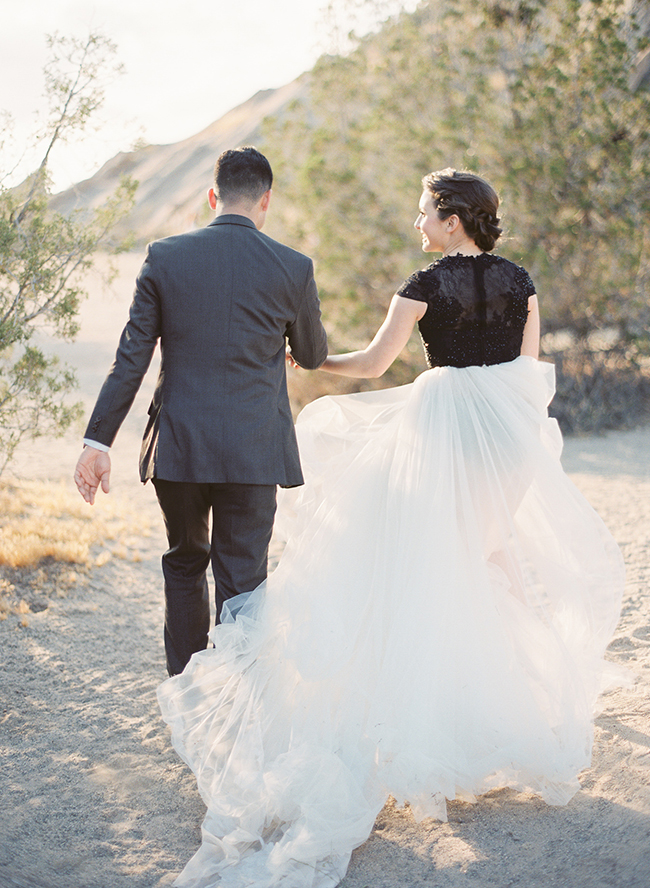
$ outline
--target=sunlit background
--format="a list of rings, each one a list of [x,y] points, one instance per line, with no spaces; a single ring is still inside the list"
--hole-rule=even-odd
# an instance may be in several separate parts
[[[252,0],[242,4],[227,0],[185,0],[181,3],[159,0],[30,0],[22,3],[4,3],[0,15],[0,110],[12,114],[14,147],[10,155],[23,159],[13,178],[14,182],[30,171],[37,154],[27,151],[27,143],[35,128],[35,112],[43,107],[43,67],[47,58],[46,35],[56,33],[84,38],[91,30],[100,32],[117,44],[116,59],[124,65],[124,73],[106,86],[104,106],[94,119],[95,131],[65,147],[59,146],[51,162],[54,190],[62,189],[90,175],[118,151],[127,150],[140,139],[153,144],[172,143],[195,134],[259,90],[283,86],[310,68],[322,53],[342,50],[348,30],[369,31],[381,13],[372,2],[356,13],[347,2],[329,3],[325,0]]]

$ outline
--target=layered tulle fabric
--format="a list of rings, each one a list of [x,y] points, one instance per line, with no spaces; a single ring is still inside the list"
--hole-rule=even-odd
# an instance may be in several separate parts
[[[560,468],[560,432],[545,410],[553,392],[553,368],[522,356],[506,365],[426,370],[412,385],[378,392],[322,398],[303,410],[297,425],[306,485],[283,494],[276,529],[288,539],[279,566],[260,589],[234,600],[240,611],[211,633],[215,647],[195,655],[183,674],[163,683],[158,696],[177,751],[193,770],[207,808],[202,846],[175,884],[192,888],[329,888],[343,879],[351,851],[366,839],[387,796],[409,802],[416,816],[445,818],[445,799],[470,798],[492,788],[506,786],[537,793],[551,804],[565,804],[578,788],[577,775],[590,761],[594,704],[603,678],[603,655],[618,618],[624,574],[619,550],[601,521]]]

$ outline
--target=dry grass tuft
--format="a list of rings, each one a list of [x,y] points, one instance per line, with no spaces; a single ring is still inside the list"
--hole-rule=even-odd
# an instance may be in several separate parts
[[[137,546],[139,537],[149,535],[151,531],[149,524],[143,524],[143,517],[117,497],[99,499],[93,509],[89,509],[73,488],[61,482],[26,481],[0,485],[0,565],[15,568],[32,567],[45,559],[87,565],[97,560],[105,562],[112,553],[128,559],[130,550]],[[93,556],[91,551],[98,543],[107,548],[98,556]]]
[[[91,510],[73,487],[62,482],[24,481],[0,484],[0,621],[10,613],[22,615],[45,609],[53,595],[59,596],[77,582],[79,575],[91,566],[100,566],[115,557],[131,560],[141,560],[140,546],[141,538],[151,535],[149,521],[119,497],[101,498]],[[74,564],[79,570],[70,569]]]

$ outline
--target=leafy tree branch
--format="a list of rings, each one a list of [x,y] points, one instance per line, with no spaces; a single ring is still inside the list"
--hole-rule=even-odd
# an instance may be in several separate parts
[[[0,473],[24,437],[62,433],[79,413],[79,405],[66,406],[65,397],[77,385],[72,370],[60,366],[57,357],[47,356],[31,340],[38,329],[70,341],[77,334],[79,305],[86,294],[80,284],[81,274],[92,267],[96,252],[117,252],[128,246],[112,237],[113,226],[131,210],[137,183],[125,177],[111,199],[92,214],[79,212],[66,217],[49,211],[50,187],[48,164],[53,148],[85,130],[102,102],[105,82],[119,73],[120,67],[114,63],[115,45],[100,34],[91,33],[86,40],[55,36],[48,38],[51,57],[45,69],[45,84],[49,107],[48,119],[40,135],[44,146],[40,163],[21,185],[11,188],[0,182]]]

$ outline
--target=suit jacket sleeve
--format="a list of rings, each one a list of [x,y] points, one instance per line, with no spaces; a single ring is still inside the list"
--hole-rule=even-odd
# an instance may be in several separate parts
[[[313,273],[313,264],[310,259],[304,286],[304,295],[294,322],[287,328],[287,336],[293,358],[305,369],[317,369],[325,360],[328,354],[327,341],[327,336],[321,320],[320,304],[316,285]]]
[[[88,423],[84,437],[110,446],[130,408],[150,364],[161,329],[161,319],[160,304],[154,279],[150,246],[144,263],[137,278],[135,292],[128,321],[122,333],[114,362],[104,383]]]

